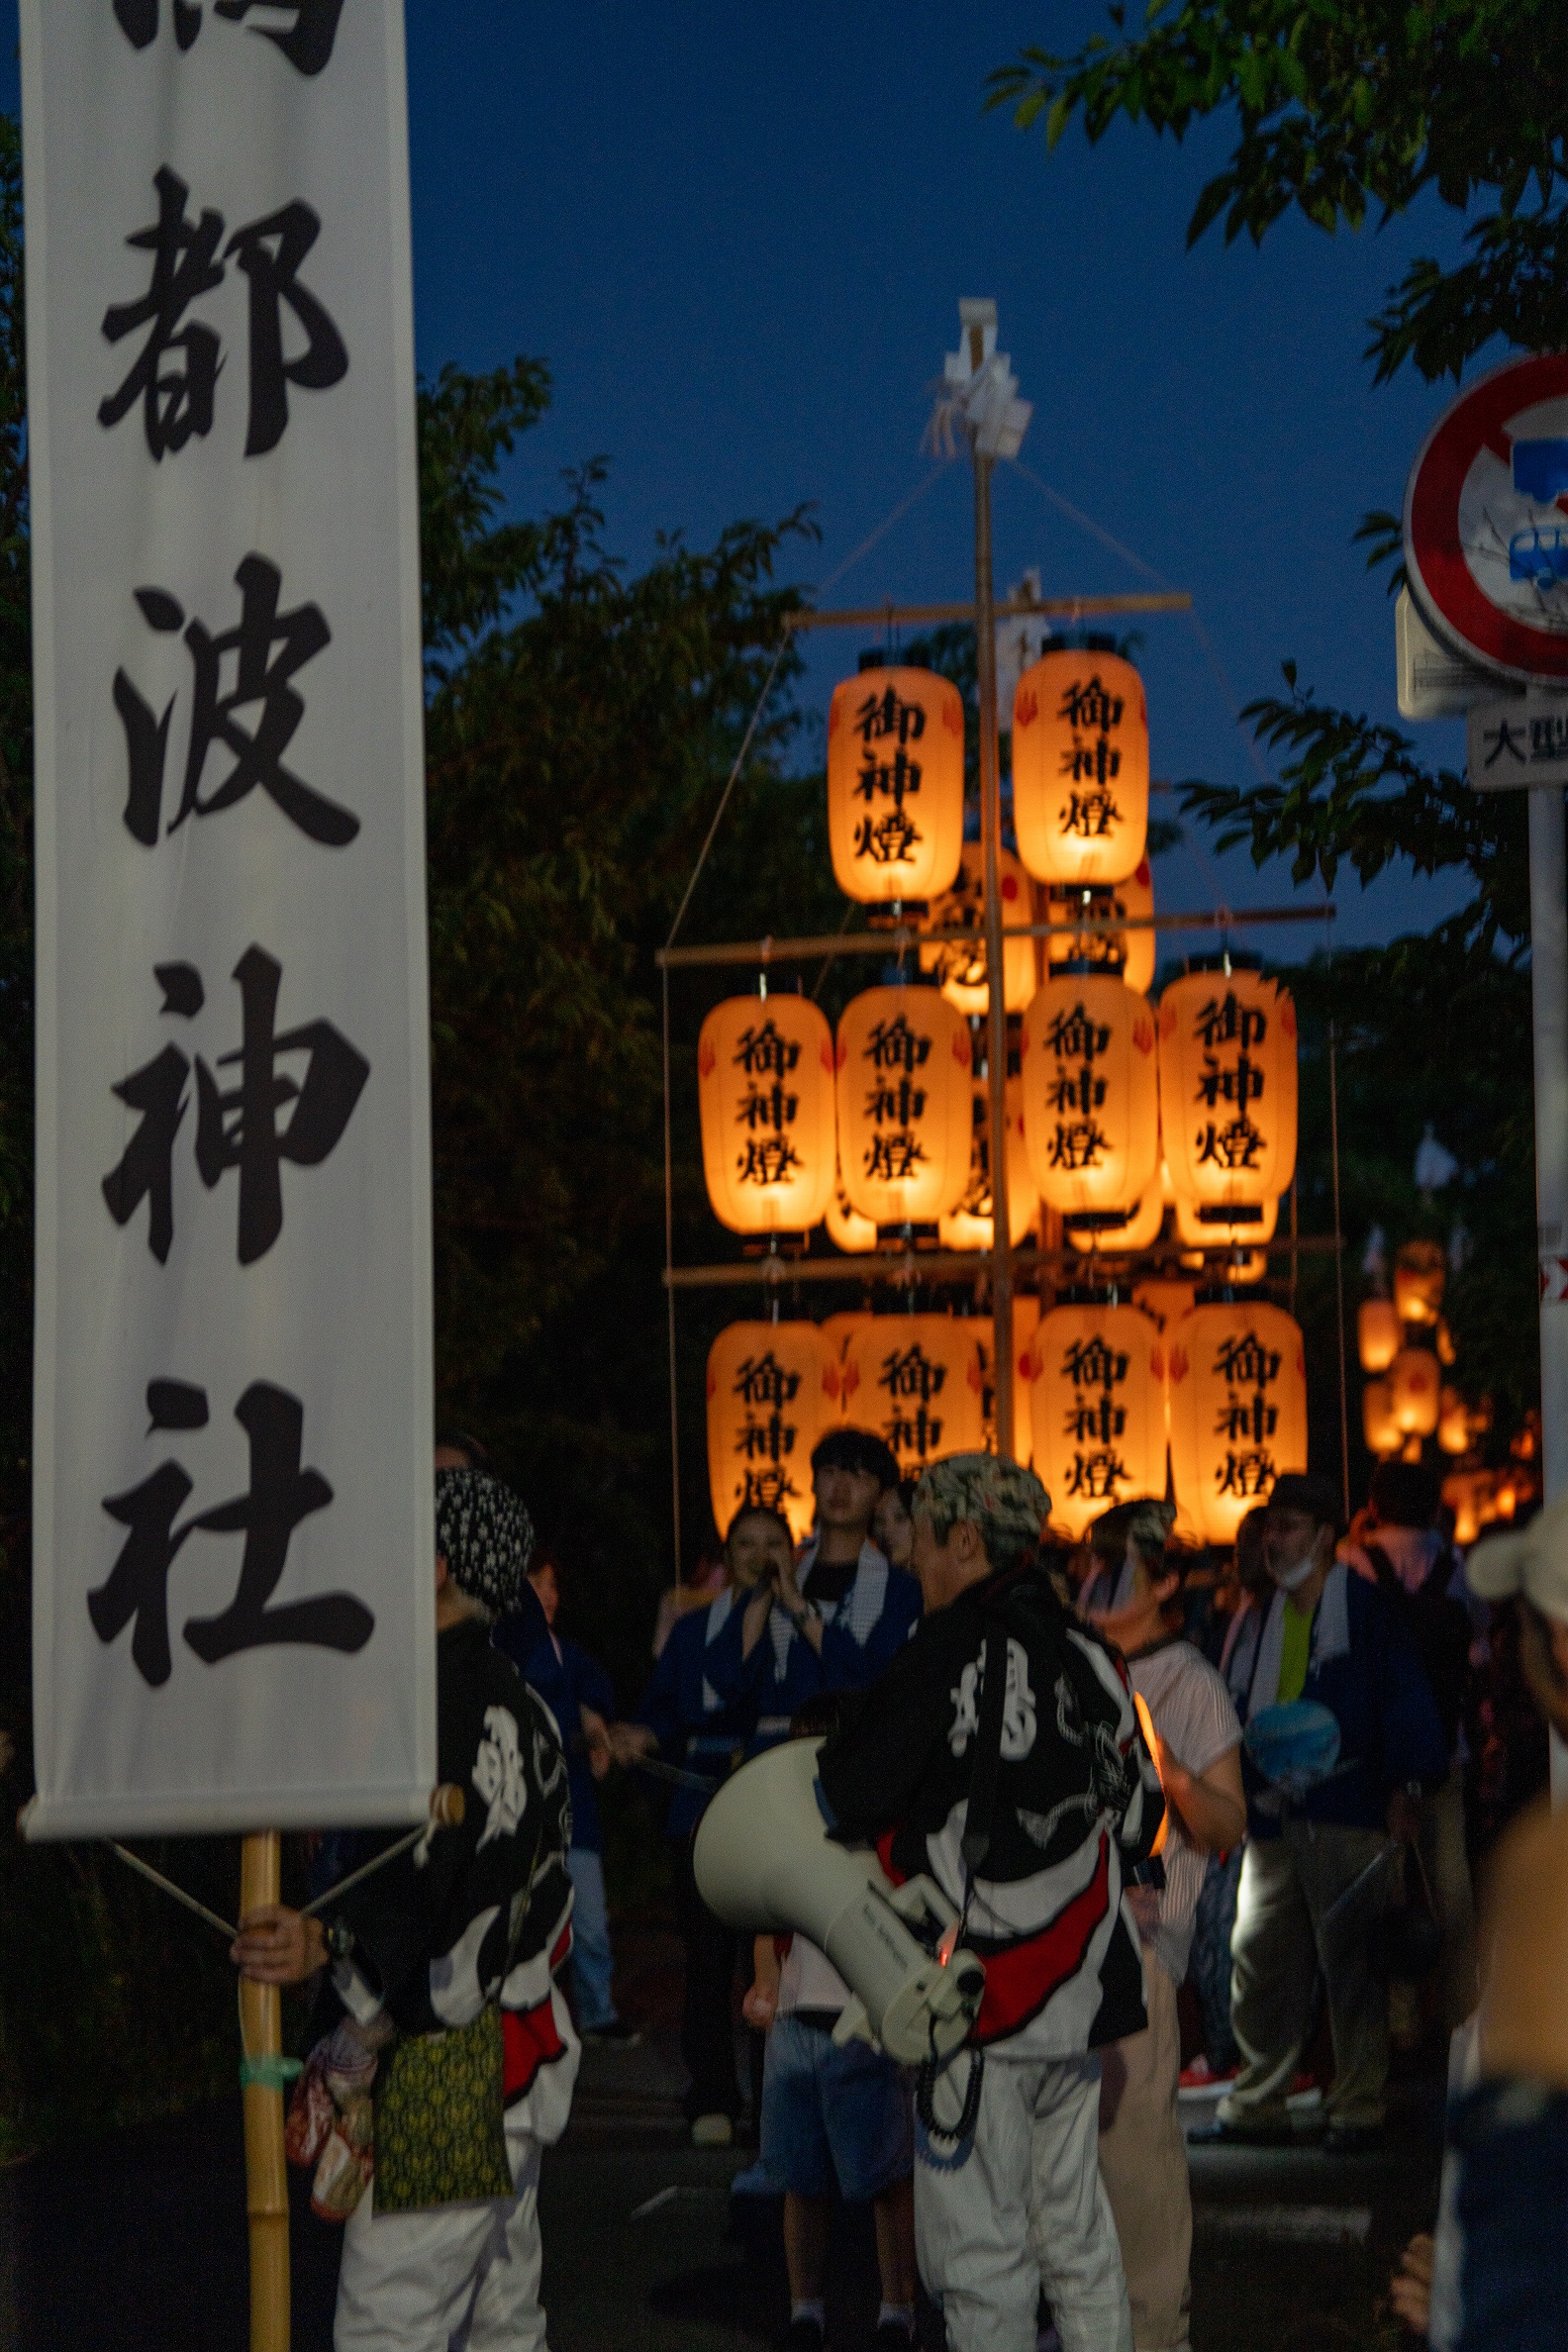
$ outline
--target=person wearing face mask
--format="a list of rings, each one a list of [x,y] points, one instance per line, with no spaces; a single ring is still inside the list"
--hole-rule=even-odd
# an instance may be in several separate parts
[[[1385,1989],[1374,1958],[1375,1930],[1389,1896],[1388,1840],[1411,1838],[1419,1824],[1421,1794],[1445,1778],[1448,1759],[1441,1718],[1413,1636],[1388,1598],[1334,1557],[1340,1521],[1336,1484],[1319,1475],[1288,1473],[1275,1480],[1264,1524],[1264,1560],[1272,1586],[1240,1710],[1246,1727],[1247,1834],[1232,1947],[1232,2019],[1241,2069],[1203,2137],[1252,2143],[1291,2139],[1286,2100],[1303,2053],[1316,1972],[1323,1972],[1336,2068],[1326,2104],[1328,2153],[1356,2153],[1378,2144],[1389,2059]],[[1269,1742],[1298,1729],[1316,1760],[1268,1776]]]

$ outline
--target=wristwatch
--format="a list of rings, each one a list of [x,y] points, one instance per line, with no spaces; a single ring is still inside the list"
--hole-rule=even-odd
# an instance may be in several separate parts
[[[352,1954],[355,1942],[353,1930],[346,1919],[341,1916],[329,1922],[322,1922],[325,1943],[329,1954],[334,1962],[345,1960]]]

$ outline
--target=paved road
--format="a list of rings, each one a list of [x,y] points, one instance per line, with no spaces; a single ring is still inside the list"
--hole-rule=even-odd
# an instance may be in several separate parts
[[[545,2289],[553,2352],[728,2352],[770,2340],[786,2312],[773,2223],[761,2207],[738,2234],[731,2216],[730,2180],[746,2156],[690,2149],[673,2100],[676,2070],[659,2042],[621,2056],[590,2052],[571,2128],[543,2171]],[[243,2150],[237,2100],[41,2160],[0,2177],[0,2346],[33,2352],[242,2352],[247,2338]],[[1195,2352],[1276,2352],[1371,2344],[1372,2307],[1400,2244],[1430,2217],[1435,2192],[1435,2115],[1430,2102],[1404,2101],[1388,2154],[1330,2163],[1308,2146],[1276,2155],[1196,2149]],[[339,2233],[315,2221],[300,2194],[294,2217],[295,2352],[329,2352]],[[868,2215],[853,2210],[841,2217],[831,2284],[837,2344],[857,2347],[874,2314]]]

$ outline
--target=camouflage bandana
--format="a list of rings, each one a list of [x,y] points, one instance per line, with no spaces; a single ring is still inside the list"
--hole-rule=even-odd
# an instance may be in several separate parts
[[[534,1545],[534,1525],[520,1498],[494,1476],[468,1467],[436,1472],[437,1545],[457,1588],[498,1616],[517,1611]]]
[[[1011,1567],[1038,1544],[1050,1510],[1050,1499],[1039,1479],[1029,1469],[984,1452],[950,1455],[928,1468],[920,1479],[912,1511],[928,1515],[940,1541],[957,1521],[966,1519],[978,1526],[993,1568]]]

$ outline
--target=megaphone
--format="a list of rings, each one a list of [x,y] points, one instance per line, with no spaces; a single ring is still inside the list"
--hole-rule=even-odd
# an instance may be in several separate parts
[[[827,1955],[854,1996],[833,2033],[840,2044],[857,2032],[877,2042],[897,2063],[913,2065],[947,2056],[964,2042],[981,2003],[985,1974],[979,1956],[957,1944],[959,1915],[940,1888],[924,1875],[896,1890],[869,1849],[849,1849],[831,1841],[814,1790],[820,1741],[799,1739],[764,1752],[729,1779],[708,1806],[697,1834],[693,1859],[697,1888],[710,1909],[731,1927],[754,1933],[802,1932]],[[911,1920],[940,1931],[935,1952],[925,1947],[911,1930]]]

